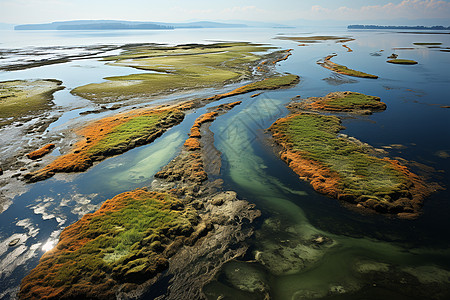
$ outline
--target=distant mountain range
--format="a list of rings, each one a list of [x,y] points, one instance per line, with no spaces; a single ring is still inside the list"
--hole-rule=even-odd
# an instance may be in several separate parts
[[[237,24],[213,22],[204,21],[183,23],[144,22],[122,21],[112,20],[81,20],[77,21],[68,21],[39,24],[32,24],[18,25],[13,28],[16,30],[131,30],[166,30],[184,28],[236,28],[249,27],[245,24]]]

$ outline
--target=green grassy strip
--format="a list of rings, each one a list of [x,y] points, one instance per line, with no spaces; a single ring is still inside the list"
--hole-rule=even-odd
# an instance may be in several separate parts
[[[389,63],[398,64],[405,64],[410,65],[417,64],[417,61],[405,59],[394,59],[386,61]]]
[[[378,76],[370,74],[355,70],[349,68],[345,66],[337,64],[333,64],[333,65],[332,69],[337,72],[340,73],[351,76],[365,78],[374,78],[374,79],[378,78]]]
[[[88,150],[88,153],[93,155],[105,153],[121,145],[128,145],[132,141],[141,137],[145,138],[157,130],[157,125],[160,123],[161,119],[167,116],[170,112],[165,112],[161,113],[134,117],[115,128],[102,139]]]

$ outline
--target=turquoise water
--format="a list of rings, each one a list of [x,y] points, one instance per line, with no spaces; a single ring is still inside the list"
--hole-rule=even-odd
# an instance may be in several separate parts
[[[349,52],[339,44],[328,43],[299,47],[294,42],[271,39],[285,29],[270,30],[250,29],[141,33],[119,33],[79,32],[75,34],[48,32],[39,33],[53,37],[54,41],[70,45],[85,43],[162,42],[172,44],[218,40],[233,40],[272,43],[284,48],[293,48],[292,57],[278,65],[279,71],[301,75],[301,81],[295,88],[266,92],[255,98],[243,95],[221,100],[227,102],[243,100],[242,104],[217,119],[211,127],[215,137],[215,146],[223,153],[221,176],[226,188],[237,191],[240,197],[254,203],[262,212],[249,252],[241,261],[231,262],[220,271],[217,278],[204,289],[210,298],[260,299],[267,295],[274,299],[308,299],[312,298],[349,299],[407,299],[395,277],[409,273],[444,285],[450,269],[450,241],[445,233],[450,226],[449,191],[441,191],[431,196],[425,203],[423,216],[413,222],[358,214],[343,207],[336,201],[315,193],[309,185],[303,182],[279,159],[270,146],[269,135],[265,131],[276,119],[288,113],[284,106],[294,96],[322,96],[330,92],[349,90],[379,96],[388,104],[387,110],[370,116],[344,119],[345,133],[377,147],[400,144],[402,148],[389,150],[392,157],[398,156],[436,168],[433,179],[448,185],[450,163],[443,153],[450,153],[450,110],[439,106],[450,105],[448,94],[450,54],[423,47],[413,50],[391,50],[395,47],[411,47],[413,42],[436,41],[449,48],[450,40],[446,35],[418,35],[387,32],[349,32],[333,29],[331,34],[352,35],[357,40],[347,43],[355,52]],[[0,245],[5,245],[14,237],[21,237],[24,241],[16,248],[0,246],[0,297],[8,298],[25,274],[36,265],[46,243],[54,244],[60,231],[86,213],[94,211],[105,200],[121,192],[150,184],[154,174],[178,153],[195,118],[204,112],[204,108],[190,115],[179,125],[171,129],[150,145],[139,147],[119,156],[108,159],[82,174],[61,176],[30,185],[27,192],[13,199],[13,205],[0,217]],[[56,65],[21,71],[0,73],[0,80],[43,77],[61,79],[70,89],[85,82],[101,80],[105,76],[134,72],[128,68],[109,67],[94,60]],[[332,53],[337,53],[334,61],[381,77],[376,80],[335,76],[332,72],[317,65],[316,61]],[[417,60],[420,64],[413,66],[387,65],[385,57],[394,52],[404,58]],[[370,278],[366,270],[377,270],[384,276],[389,269],[395,292],[378,278]],[[331,33],[309,29],[286,29],[288,35],[314,35]],[[70,107],[77,100],[64,89],[57,101]],[[25,46],[11,34],[9,46]],[[78,117],[73,111],[56,125],[63,126],[68,119]],[[90,75],[80,78],[78,65],[84,65],[82,72]],[[376,51],[382,56],[370,56]]]

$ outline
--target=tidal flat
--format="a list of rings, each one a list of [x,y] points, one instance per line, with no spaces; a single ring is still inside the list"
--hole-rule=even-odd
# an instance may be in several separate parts
[[[448,240],[439,233],[446,224],[446,194],[435,182],[446,178],[448,144],[434,135],[445,137],[445,99],[438,97],[441,81],[427,81],[434,89],[422,84],[422,76],[436,71],[434,58],[444,59],[445,54],[423,46],[408,51],[408,58],[420,61],[421,70],[385,64],[389,50],[410,44],[418,37],[389,37],[392,44],[372,43],[373,33],[324,33],[264,32],[264,39],[251,28],[245,42],[219,42],[217,38],[191,40],[179,39],[169,45],[140,44],[117,46],[121,50],[100,60],[65,62],[12,72],[27,78],[58,78],[50,70],[64,70],[69,73],[81,68],[87,79],[75,81],[68,76],[61,80],[66,89],[54,93],[55,105],[50,109],[59,120],[49,122],[39,136],[15,120],[2,131],[22,137],[23,149],[1,162],[0,199],[7,201],[0,223],[0,297],[28,299],[52,298],[135,299],[346,299],[375,298],[416,299],[446,299],[450,294]],[[379,80],[368,80],[323,68],[315,62],[326,55],[337,53],[340,63],[377,74]],[[304,43],[310,47],[292,47],[292,41]],[[236,31],[225,40],[236,40]],[[91,79],[89,73],[105,74]],[[280,36],[300,38],[272,39]]]
[[[23,80],[6,81],[0,82],[0,127],[10,124],[15,121],[20,120],[26,117],[28,118],[33,115],[38,115],[50,110],[52,105],[53,93],[64,88],[61,81],[53,79],[44,79],[40,80],[31,80],[27,81]]]
[[[247,43],[221,43],[209,45],[183,45],[176,47],[135,47],[118,56],[105,58],[110,64],[118,66],[126,66],[147,71],[149,73],[135,74],[126,76],[108,77],[106,82],[98,84],[92,84],[75,88],[71,93],[97,102],[113,102],[124,98],[143,97],[149,97],[156,94],[222,85],[252,78],[252,65],[264,58],[257,53],[264,53],[272,47],[261,45],[255,45]]]
[[[329,55],[322,60],[318,61],[318,64],[337,73],[350,76],[357,77],[366,78],[377,79],[378,77],[377,75],[369,74],[364,72],[351,69],[343,65],[341,65],[331,61],[331,58],[335,57],[337,55]]]

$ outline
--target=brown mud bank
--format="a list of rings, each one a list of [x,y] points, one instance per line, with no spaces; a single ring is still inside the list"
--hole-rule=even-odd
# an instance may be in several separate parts
[[[202,287],[211,280],[223,264],[244,254],[249,246],[243,241],[254,233],[249,224],[261,214],[246,201],[238,200],[234,191],[221,191],[221,180],[208,180],[207,169],[213,175],[220,170],[209,166],[220,160],[220,154],[211,143],[212,135],[208,128],[214,119],[241,103],[237,102],[219,106],[196,120],[188,140],[196,138],[200,147],[194,149],[188,145],[184,146],[179,155],[158,173],[148,189],[139,189],[121,194],[106,201],[96,213],[85,215],[81,220],[63,230],[58,245],[42,257],[38,266],[22,281],[18,299],[41,299],[44,295],[49,299],[133,299],[149,293],[154,298],[159,296],[165,299],[205,299]],[[165,284],[165,289],[158,289],[159,284]]]
[[[274,139],[281,147],[280,156],[288,165],[302,179],[309,182],[316,191],[336,199],[355,208],[402,218],[415,218],[420,214],[424,199],[439,187],[434,184],[427,183],[398,161],[385,157],[385,151],[375,149],[368,145],[348,136],[339,134],[340,130],[344,129],[339,118],[335,116],[321,114],[322,111],[361,113],[374,112],[384,110],[386,106],[379,98],[351,92],[330,93],[324,97],[306,99],[304,103],[300,102],[291,103],[288,107],[291,112],[287,117],[277,120],[269,129],[272,133]]]

